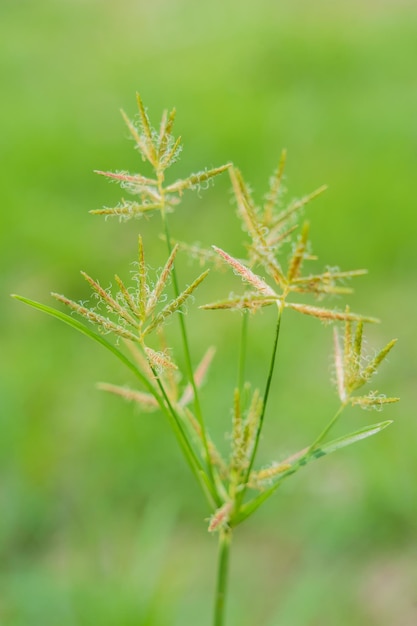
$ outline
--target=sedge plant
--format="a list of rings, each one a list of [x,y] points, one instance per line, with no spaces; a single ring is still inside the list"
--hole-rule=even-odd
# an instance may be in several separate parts
[[[313,259],[309,238],[309,222],[303,219],[306,205],[325,191],[323,186],[305,197],[284,204],[283,184],[286,155],[283,151],[262,204],[256,203],[240,171],[230,163],[169,182],[168,169],[177,160],[181,150],[181,139],[173,134],[175,111],[164,112],[158,128],[152,126],[141,98],[137,95],[138,115],[133,121],[122,113],[141,159],[149,163],[153,173],[150,177],[137,173],[101,171],[97,173],[119,183],[134,199],[123,200],[115,207],[92,210],[92,214],[127,220],[158,213],[167,255],[155,279],[147,265],[144,241],[139,233],[136,265],[131,284],[125,284],[118,275],[114,276],[116,289],[104,288],[93,278],[82,272],[95,297],[94,306],[89,306],[57,293],[51,295],[72,314],[19,296],[15,298],[59,319],[102,345],[130,370],[137,383],[137,389],[101,383],[100,389],[134,401],[145,411],[158,411],[166,417],[184,457],[207,502],[209,517],[208,531],[218,535],[218,565],[214,601],[213,626],[224,626],[230,547],[234,531],[272,496],[285,480],[312,461],[378,433],[392,421],[377,422],[332,440],[328,436],[348,405],[378,410],[399,399],[386,396],[375,390],[363,391],[396,342],[391,341],[371,358],[364,355],[364,328],[378,319],[350,311],[348,305],[341,310],[299,301],[309,295],[320,301],[333,294],[344,297],[353,291],[345,284],[352,278],[364,274],[364,270],[342,271],[330,267],[316,273],[304,270],[306,263]],[[309,445],[284,459],[275,460],[265,467],[258,467],[257,455],[274,373],[282,316],[288,312],[313,316],[320,321],[333,324],[334,366],[339,405],[334,415]],[[202,306],[209,318],[213,311],[240,311],[242,327],[238,357],[238,382],[231,382],[230,401],[232,417],[229,457],[224,459],[211,437],[200,399],[200,388],[206,378],[215,350],[210,346],[196,368],[187,330],[187,317],[193,313],[190,298],[209,274],[210,266],[216,270],[220,264],[234,272],[241,287],[239,295],[231,294]],[[184,193],[203,188],[218,176],[229,174],[238,217],[246,237],[246,258],[237,258],[215,245],[209,250],[172,240],[170,233],[171,215],[181,202]],[[272,347],[263,389],[253,389],[244,376],[249,318],[265,307],[275,308],[275,328],[271,329]],[[197,258],[208,267],[185,287],[177,274],[176,259],[181,253]],[[177,319],[183,354],[184,371],[180,371],[174,352],[167,343],[164,326],[174,315]],[[212,277],[221,292],[223,279]],[[167,289],[174,291],[168,298]]]

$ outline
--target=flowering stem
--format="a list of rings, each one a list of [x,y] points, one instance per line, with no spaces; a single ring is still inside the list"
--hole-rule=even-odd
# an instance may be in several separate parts
[[[322,442],[338,420],[342,412],[346,406],[349,400],[345,400],[347,401],[343,402],[333,417],[324,429],[309,448],[307,455],[311,454]]]
[[[243,314],[240,345],[239,361],[238,370],[238,388],[241,395],[243,390],[245,379],[245,370],[246,354],[247,342],[248,320],[248,312],[245,310]]]
[[[192,448],[176,412],[170,401],[165,389],[154,367],[150,365],[151,369],[166,405],[164,406],[171,425],[182,449],[191,469],[201,486],[209,501],[210,505],[215,509],[218,504],[218,496],[211,483],[205,479],[206,476],[200,461]]]
[[[232,535],[230,528],[221,529],[219,536],[219,550],[216,591],[215,600],[214,619],[213,626],[224,626],[225,622],[225,608],[227,589],[230,547]]]
[[[194,404],[197,419],[200,425],[203,445],[206,459],[209,478],[215,492],[217,504],[220,504],[220,499],[217,493],[208,445],[205,426],[200,403],[197,386],[195,380],[191,359],[191,357],[185,323],[184,316],[179,314],[180,327],[188,377],[193,390]],[[165,213],[166,212],[162,212],[162,216],[169,255],[172,249],[168,224]],[[179,293],[178,281],[174,264],[172,274],[175,297],[178,299]]]
[[[266,408],[273,376],[280,330],[282,314],[282,307],[278,304],[278,313],[273,347],[270,364],[263,400],[262,409],[259,419],[252,452],[245,478],[243,487],[237,499],[236,506],[236,512],[238,513],[245,494],[249,478],[255,459],[258,447],[264,419]]]

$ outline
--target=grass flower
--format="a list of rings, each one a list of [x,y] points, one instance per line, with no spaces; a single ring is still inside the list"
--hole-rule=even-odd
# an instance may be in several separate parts
[[[141,159],[149,163],[153,173],[150,177],[137,173],[99,171],[100,175],[118,183],[134,200],[122,199],[116,207],[93,210],[94,214],[117,217],[124,220],[153,213],[160,214],[163,238],[167,248],[164,264],[155,281],[150,279],[142,236],[138,236],[137,267],[131,284],[125,284],[118,275],[114,276],[116,289],[104,288],[86,273],[81,273],[92,289],[94,307],[53,292],[53,297],[83,320],[21,296],[15,298],[68,324],[112,353],[134,375],[136,388],[100,383],[99,389],[135,403],[143,413],[157,411],[165,416],[182,453],[206,500],[209,514],[208,530],[219,537],[218,573],[214,604],[213,626],[224,626],[229,556],[232,536],[238,526],[253,514],[279,488],[283,481],[313,461],[380,432],[390,424],[389,420],[369,425],[329,441],[328,435],[347,406],[379,409],[398,400],[373,390],[363,396],[356,393],[373,378],[396,341],[391,341],[371,359],[365,359],[363,353],[364,325],[379,321],[374,317],[351,312],[347,306],[341,310],[293,300],[296,293],[322,300],[330,295],[346,296],[352,292],[346,280],[365,274],[365,270],[342,271],[328,266],[317,272],[308,271],[305,266],[316,259],[311,250],[309,221],[301,219],[306,206],[325,191],[324,185],[310,194],[286,204],[283,184],[286,155],[283,151],[262,203],[257,205],[240,171],[230,164],[194,173],[185,178],[166,182],[167,171],[178,158],[182,148],[180,138],[173,135],[175,111],[164,112],[158,127],[152,126],[142,100],[137,96],[138,123],[122,113]],[[248,316],[242,315],[240,345],[236,347],[238,380],[231,382],[229,400],[232,405],[231,443],[229,457],[224,459],[209,431],[200,399],[200,391],[207,378],[215,356],[215,349],[209,346],[196,367],[188,337],[185,304],[209,274],[206,269],[188,285],[182,286],[176,270],[178,253],[189,255],[203,265],[208,262],[231,269],[244,284],[243,294],[221,297],[222,279],[218,278],[220,299],[200,307],[206,310],[236,310],[254,313],[266,306],[276,305],[275,329],[271,329],[271,354],[263,388],[254,388],[246,379]],[[284,459],[273,460],[262,468],[257,465],[257,453],[269,402],[279,342],[282,315],[286,308],[334,324],[334,362],[340,407],[312,442]],[[236,203],[237,215],[247,238],[247,258],[239,259],[215,245],[207,251],[195,244],[175,243],[171,240],[168,215],[180,204],[184,193],[205,187],[225,171],[229,172]],[[164,333],[164,324],[176,317],[184,357],[178,360]],[[344,326],[343,339],[338,329],[342,322]],[[290,247],[290,255],[282,252]]]

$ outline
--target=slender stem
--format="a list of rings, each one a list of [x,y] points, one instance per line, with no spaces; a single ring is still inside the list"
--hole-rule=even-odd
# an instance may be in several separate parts
[[[201,433],[208,471],[211,483],[216,491],[216,489],[211,460],[204,421],[199,398],[198,389],[196,384],[192,365],[189,345],[184,317],[181,313],[179,316],[180,326],[187,372],[188,377],[193,390],[195,413],[201,428]],[[162,216],[168,249],[168,253],[171,254],[172,250],[168,225],[165,212],[162,212]],[[172,271],[173,282],[175,297],[178,297],[180,293],[178,283],[175,264]],[[221,500],[217,497],[219,501]]]
[[[338,420],[342,412],[347,405],[348,401],[343,402],[333,417],[324,429],[309,448],[307,454],[308,455],[312,453],[319,445],[322,442]]]
[[[262,409],[255,437],[253,449],[246,473],[243,488],[239,494],[236,503],[236,512],[238,513],[245,494],[249,478],[255,459],[259,443],[268,399],[273,375],[276,357],[282,314],[282,307],[278,304],[278,314],[273,347],[266,385],[263,400]]]
[[[227,589],[230,547],[232,534],[231,530],[228,528],[220,531],[219,538],[219,545],[217,578],[213,626],[224,626],[225,622],[225,610]]]
[[[239,359],[238,370],[238,387],[241,395],[243,390],[245,379],[245,373],[246,355],[247,345],[248,323],[248,312],[245,310],[243,314],[241,334],[240,347]]]
[[[256,511],[281,485],[284,480],[289,476],[293,474],[310,461],[313,454],[315,452],[337,421],[349,401],[345,401],[339,408],[333,417],[311,446],[306,448],[300,452],[298,457],[288,470],[281,475],[279,480],[269,488],[248,502],[239,510],[237,515],[233,521],[235,526],[241,523]]]
[[[159,388],[166,404],[164,408],[186,458],[193,473],[202,487],[204,492],[207,496],[210,504],[215,510],[219,503],[217,492],[213,489],[213,485],[208,481],[204,470],[199,459],[194,451],[184,430],[177,414],[156,371],[151,364],[151,368]]]

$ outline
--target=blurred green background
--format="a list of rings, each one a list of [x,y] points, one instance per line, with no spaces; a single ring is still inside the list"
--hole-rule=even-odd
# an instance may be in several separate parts
[[[83,269],[107,285],[115,272],[128,276],[135,255],[137,232],[144,234],[150,264],[157,269],[162,257],[158,218],[122,224],[88,215],[88,211],[118,201],[119,189],[92,173],[93,169],[142,169],[130,142],[118,109],[135,115],[135,92],[139,90],[156,124],[163,108],[177,107],[177,128],[186,147],[173,177],[232,160],[240,166],[260,200],[283,147],[288,149],[287,183],[290,200],[328,182],[330,190],[311,206],[313,246],[322,264],[369,268],[369,275],[357,280],[351,309],[379,316],[384,323],[369,330],[371,350],[398,336],[400,341],[378,376],[378,389],[403,400],[385,410],[384,415],[351,410],[340,425],[339,433],[386,418],[396,423],[377,437],[314,465],[287,483],[270,503],[237,532],[233,550],[228,625],[255,626],[414,626],[417,622],[417,547],[416,296],[417,8],[414,1],[294,1],[290,2],[217,0],[204,4],[185,0],[51,1],[2,0],[0,5],[1,123],[1,184],[0,579],[0,624],[7,626],[139,626],[210,625],[217,541],[206,532],[207,509],[160,415],[140,415],[136,408],[96,391],[96,380],[133,385],[128,373],[88,339],[9,298],[11,291],[49,303],[51,289],[80,300],[89,296],[78,270]],[[284,323],[272,400],[260,454],[264,460],[279,459],[307,444],[333,412],[338,403],[330,379],[331,329],[311,319],[289,314]],[[238,315],[195,312],[190,330],[196,361],[211,343],[219,346],[213,371],[202,398],[213,434],[227,451],[232,388],[234,384]],[[202,195],[188,195],[171,221],[174,237],[217,244],[239,255],[243,237],[235,222],[226,175]],[[251,322],[250,369],[259,385],[269,356],[273,321],[268,312]],[[195,304],[239,286],[225,275],[211,276]],[[184,282],[197,269],[183,266]]]

